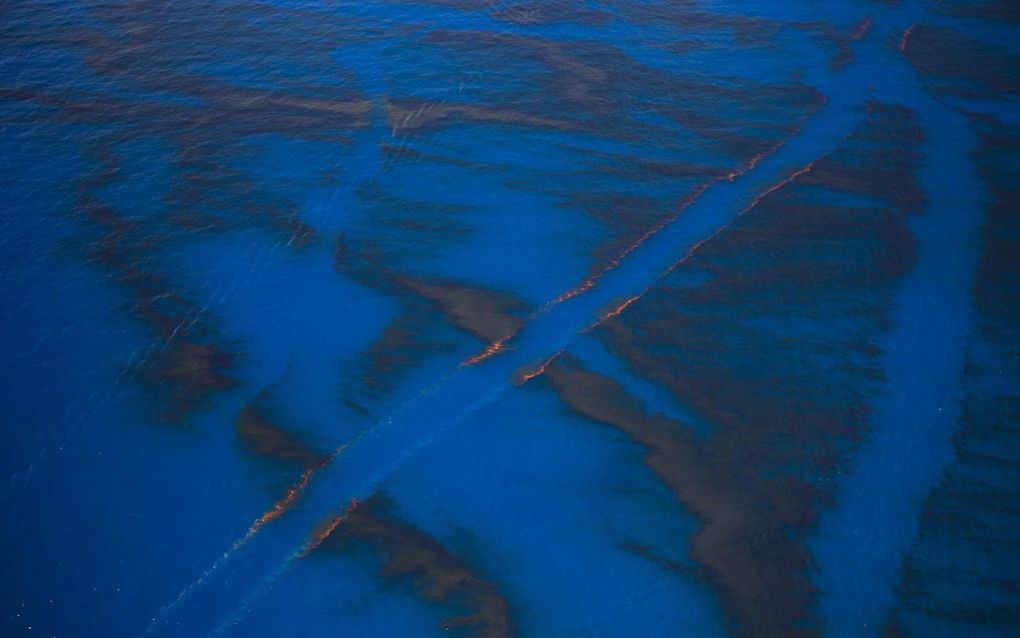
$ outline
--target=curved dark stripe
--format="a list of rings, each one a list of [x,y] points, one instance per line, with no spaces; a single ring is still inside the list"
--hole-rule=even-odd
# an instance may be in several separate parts
[[[126,291],[132,314],[144,324],[152,336],[153,343],[133,361],[128,363],[132,375],[143,382],[151,394],[158,399],[157,420],[166,423],[183,423],[190,412],[206,406],[213,395],[235,385],[236,381],[231,374],[235,356],[219,344],[222,340],[209,317],[179,289],[153,260],[153,246],[171,241],[176,233],[167,228],[130,217],[104,202],[101,195],[103,189],[126,180],[121,167],[122,159],[115,151],[116,144],[124,140],[119,135],[96,137],[86,148],[96,166],[77,183],[74,207],[79,220],[85,222],[87,240],[80,248],[91,262],[103,268],[111,279]]]
[[[464,560],[418,529],[393,517],[385,497],[377,494],[349,511],[319,546],[317,552],[344,551],[354,543],[367,542],[383,556],[382,575],[387,578],[411,580],[422,598],[431,603],[466,610],[444,620],[441,630],[473,638],[509,638],[515,635],[507,602],[492,584],[482,578]]]

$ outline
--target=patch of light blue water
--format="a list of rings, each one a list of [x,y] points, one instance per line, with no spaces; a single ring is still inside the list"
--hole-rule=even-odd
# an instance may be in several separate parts
[[[877,635],[885,612],[894,600],[894,589],[905,549],[914,535],[923,499],[952,455],[950,441],[959,416],[960,386],[965,342],[971,323],[969,293],[979,248],[978,235],[985,195],[969,155],[977,141],[965,119],[924,93],[907,63],[888,54],[865,61],[884,71],[876,80],[876,98],[917,108],[927,141],[922,149],[926,159],[918,175],[928,194],[924,212],[911,223],[919,242],[919,259],[903,282],[895,300],[892,326],[884,345],[885,390],[876,403],[871,437],[839,484],[838,507],[825,516],[813,546],[818,564],[818,584],[824,593],[820,605],[829,636]],[[925,16],[915,7],[907,6],[882,25],[895,34]]]
[[[568,416],[552,391],[535,386],[507,395],[465,420],[461,427],[438,438],[425,453],[414,456],[385,483],[385,493],[396,502],[401,516],[457,552],[507,599],[519,635],[649,636],[660,635],[723,636],[722,618],[709,592],[687,572],[686,541],[695,530],[695,522],[675,505],[675,498],[643,462],[647,451],[613,428]]]
[[[228,633],[252,638],[290,636],[382,636],[397,638],[416,638],[445,635],[440,626],[448,611],[427,602],[418,596],[411,582],[401,580],[389,582],[381,571],[380,556],[368,546],[355,545],[343,554],[324,552],[302,560],[295,564],[260,602],[238,618]]]
[[[235,528],[223,524],[228,502],[238,517],[247,517],[258,501],[234,498],[195,504],[187,498],[193,487],[228,486],[218,468],[231,467],[229,450],[216,447],[212,463],[200,454],[205,448],[182,432],[138,428],[152,408],[131,381],[128,361],[151,345],[151,337],[131,321],[110,312],[121,304],[120,290],[99,267],[80,263],[78,229],[62,215],[74,178],[89,167],[77,161],[76,151],[27,134],[1,155],[11,163],[2,188],[9,215],[4,220],[2,300],[6,312],[2,334],[4,385],[0,398],[8,439],[2,462],[7,476],[2,495],[6,523],[2,528],[2,581],[5,609],[0,634],[18,635],[31,625],[37,633],[91,637],[130,634],[169,594],[161,583],[182,582],[190,576],[186,565],[208,563],[207,547],[220,552]],[[249,490],[250,478],[234,472],[238,480],[247,479],[231,496]],[[193,536],[202,541],[178,543]],[[149,578],[157,570],[163,578]],[[181,562],[165,560],[172,554]]]

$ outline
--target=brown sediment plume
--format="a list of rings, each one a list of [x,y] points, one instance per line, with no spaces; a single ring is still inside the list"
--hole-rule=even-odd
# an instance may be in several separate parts
[[[436,304],[441,311],[453,324],[484,342],[491,343],[509,333],[516,332],[524,321],[529,308],[526,303],[508,293],[486,289],[449,280],[429,279],[414,279],[407,277],[398,277],[397,284]]]
[[[853,25],[847,33],[842,33],[831,23],[823,21],[808,22],[793,24],[794,27],[814,35],[823,45],[831,48],[829,67],[832,71],[839,71],[852,61],[852,51],[850,45],[864,37],[871,26],[872,19],[869,14]]]
[[[586,292],[596,285],[597,281],[608,272],[617,267],[628,254],[639,247],[648,239],[677,218],[679,212],[660,220],[655,226],[644,231],[640,236],[625,247],[620,254],[604,264],[598,264],[599,268],[576,285],[547,303],[546,308],[561,303]],[[684,263],[703,245],[728,229],[733,221],[718,229],[708,237],[698,242],[683,256],[674,262],[650,284],[637,295],[613,302],[601,311],[595,321],[584,332],[589,332],[607,321],[616,317],[647,293],[658,281],[667,276]],[[518,327],[491,342],[480,352],[464,360],[463,365],[474,365],[504,351],[509,341],[519,331]],[[751,210],[772,193],[813,169],[814,161],[773,185],[755,198],[737,214],[737,218]],[[744,170],[736,170],[715,180],[703,184],[693,190],[683,204],[679,206],[680,211],[717,181],[734,178],[746,170],[750,170],[762,157],[753,157]],[[532,378],[541,374],[547,365],[556,359],[560,351],[538,366],[519,369],[513,376],[513,383],[522,385]]]
[[[136,374],[151,387],[166,396],[167,406],[159,415],[160,420],[167,423],[180,423],[189,412],[206,406],[211,395],[235,386],[237,382],[229,373],[233,366],[233,356],[208,343],[203,343],[181,336],[160,344],[158,352],[150,353],[136,368]]]
[[[401,310],[361,355],[357,367],[362,386],[374,394],[384,394],[393,390],[402,375],[429,356],[452,349],[456,337],[443,335],[443,325],[450,326],[471,335],[486,344],[484,351],[501,349],[509,334],[516,332],[526,319],[529,305],[508,292],[486,289],[477,285],[443,278],[410,276],[379,267],[365,274],[372,285],[392,293],[402,293],[397,298],[401,303]],[[355,405],[360,405],[354,397],[348,395],[347,400]]]
[[[810,162],[805,166],[795,171],[767,189],[761,194],[757,196],[728,223],[720,227],[709,236],[697,242],[681,257],[673,263],[638,294],[611,302],[599,312],[596,319],[584,332],[590,332],[608,321],[618,317],[630,306],[638,301],[650,291],[662,280],[694,256],[700,248],[727,231],[738,221],[741,216],[752,210],[762,201],[776,191],[812,170],[816,162]],[[586,279],[582,286],[588,284]],[[650,233],[641,240],[647,239]],[[577,294],[571,291],[566,294]],[[562,295],[558,300],[566,298]],[[587,288],[582,288],[577,290],[582,291]],[[658,228],[651,232],[658,232]],[[542,374],[540,368],[538,374]]]
[[[292,484],[285,488],[281,496],[276,499],[270,508],[255,519],[244,536],[234,544],[235,549],[244,545],[266,525],[281,516],[293,507],[302,496],[315,473],[330,463],[337,452],[332,455],[317,451],[294,434],[280,426],[270,418],[267,407],[268,391],[263,391],[252,403],[242,408],[235,421],[235,432],[238,440],[244,449],[257,457],[270,460],[288,467],[300,469],[301,473]]]
[[[578,3],[567,0],[526,0],[508,4],[500,3],[497,9],[490,12],[492,18],[499,21],[509,22],[520,25],[534,25],[567,22],[589,26],[600,26],[612,19],[612,14],[602,10],[585,8]]]
[[[260,135],[279,135],[328,147],[345,143],[349,130],[366,125],[371,103],[335,79],[346,72],[329,56],[335,38],[342,34],[355,42],[380,36],[373,29],[323,14],[275,10],[267,6],[182,8],[144,0],[140,2],[111,2],[89,7],[88,27],[32,24],[10,34],[17,45],[70,46],[84,57],[86,81],[63,87],[67,73],[56,73],[50,88],[11,84],[0,88],[0,99],[16,107],[4,110],[3,121],[18,124],[56,123],[96,166],[79,181],[72,212],[85,255],[126,291],[132,313],[141,319],[153,338],[147,353],[135,357],[131,371],[162,404],[154,411],[159,420],[178,423],[208,404],[216,394],[236,384],[232,374],[238,355],[218,330],[215,319],[189,292],[161,258],[190,240],[229,231],[265,229],[296,250],[317,241],[314,231],[298,217],[297,185],[302,178],[268,184],[240,166],[261,152]],[[138,183],[153,190],[127,208],[112,202],[110,185]],[[228,79],[203,70],[223,64],[247,70]],[[149,171],[142,156],[167,164],[169,170]],[[244,75],[255,79],[250,85],[236,78]],[[319,176],[309,174],[305,183],[314,183]],[[295,77],[294,67],[309,71]],[[168,181],[151,180],[154,172]],[[304,45],[292,46],[295,37]]]
[[[390,112],[391,130],[412,130],[455,123],[457,117],[487,122],[498,122],[587,133],[613,139],[644,143],[653,138],[665,144],[690,144],[690,140],[673,140],[678,132],[653,123],[634,113],[653,113],[665,118],[679,117],[684,109],[711,111],[726,110],[719,105],[733,99],[746,107],[749,100],[756,103],[754,123],[770,127],[776,110],[788,110],[812,91],[803,86],[771,84],[728,78],[715,83],[706,78],[669,73],[642,64],[612,46],[591,41],[561,42],[538,37],[486,31],[432,30],[425,35],[420,45],[444,49],[467,82],[461,82],[456,102],[392,100]],[[523,93],[518,81],[501,88],[475,87],[470,71],[498,55],[500,61],[509,56],[517,63],[541,67],[542,71],[528,76],[533,89]],[[759,142],[755,137],[733,136],[734,126],[728,128],[730,139],[724,140],[726,130],[719,128],[720,142],[739,149]],[[684,96],[683,106],[661,100],[664,93]]]
[[[401,100],[387,99],[387,114],[389,128],[395,133],[406,133],[435,126],[441,122],[445,125],[465,120],[490,124],[502,124],[561,130],[582,130],[581,126],[570,121],[530,114],[503,107],[495,107],[465,103],[439,102],[406,98]]]
[[[753,46],[765,44],[778,33],[783,26],[782,22],[759,17],[737,15],[729,13],[716,13],[706,10],[706,3],[689,0],[678,0],[668,3],[657,4],[633,2],[625,0],[612,0],[603,4],[628,23],[661,25],[666,24],[682,32],[687,31],[701,33],[708,31],[729,32],[738,45]]]
[[[449,346],[435,336],[443,319],[427,304],[408,300],[399,313],[359,357],[358,372],[362,385],[372,393],[384,394],[395,390],[404,373],[423,361],[427,356],[445,351]]]
[[[656,475],[701,522],[701,528],[691,541],[691,558],[704,569],[704,577],[718,589],[747,634],[765,636],[802,635],[791,627],[804,616],[811,590],[800,574],[792,573],[785,561],[792,558],[804,565],[807,560],[806,550],[783,532],[783,527],[793,521],[783,520],[783,510],[763,511],[760,491],[751,479],[729,475],[729,468],[724,459],[726,443],[717,444],[720,449],[700,444],[683,424],[663,417],[646,415],[638,401],[629,396],[620,385],[608,378],[584,369],[569,355],[563,355],[543,375],[567,406],[583,417],[618,428],[648,449],[645,461]]]
[[[942,0],[931,8],[935,11],[949,15],[980,18],[1000,23],[1004,22],[1014,24],[1020,24],[1020,6],[1012,0]]]
[[[431,603],[463,609],[463,613],[444,620],[440,629],[477,638],[509,638],[515,635],[507,602],[492,584],[483,579],[462,559],[420,530],[389,515],[384,497],[376,495],[328,522],[320,532],[321,539],[316,546],[319,552],[342,552],[355,543],[368,543],[383,556],[382,573],[387,578],[412,580],[423,599]]]
[[[900,41],[900,50],[921,77],[927,86],[937,94],[946,94],[965,97],[998,98],[1020,91],[1020,75],[1015,70],[1020,67],[1020,57],[1016,53],[957,30],[927,23],[918,23],[911,26],[903,35]]]
[[[292,433],[281,427],[270,419],[264,406],[256,402],[243,407],[235,421],[235,431],[238,439],[244,448],[253,454],[289,465],[293,465],[306,469],[321,468],[329,459],[328,455],[316,451]]]
[[[104,202],[98,194],[102,189],[124,179],[120,169],[121,161],[109,140],[98,138],[88,145],[87,150],[96,163],[95,168],[83,176],[76,185],[75,211],[79,220],[85,223],[94,237],[80,248],[87,259],[105,269],[114,281],[128,291],[132,313],[142,321],[152,335],[153,342],[139,362],[133,363],[131,373],[161,399],[161,405],[155,416],[159,422],[180,423],[186,420],[188,413],[206,406],[213,395],[234,386],[237,381],[230,375],[236,357],[222,348],[214,328],[202,309],[184,295],[152,262],[152,253],[156,246],[173,240],[174,235],[161,228],[130,218]]]
[[[639,296],[613,304],[593,330],[639,376],[662,385],[712,428],[703,438],[695,437],[681,422],[646,414],[617,382],[586,370],[568,356],[560,355],[541,375],[577,414],[621,429],[648,448],[647,465],[702,522],[691,544],[691,555],[727,610],[734,633],[745,636],[814,636],[818,631],[810,573],[811,559],[803,541],[824,506],[831,504],[833,479],[863,437],[872,400],[881,389],[880,339],[885,330],[897,283],[913,261],[913,238],[905,221],[920,208],[922,193],[913,173],[920,160],[921,134],[912,110],[871,103],[865,122],[830,154],[793,173],[748,204],[747,211],[679,260],[698,283],[678,282],[667,274]],[[854,205],[837,204],[856,194]]]

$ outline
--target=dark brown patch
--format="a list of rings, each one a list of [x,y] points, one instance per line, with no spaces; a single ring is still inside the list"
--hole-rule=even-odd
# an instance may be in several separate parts
[[[529,308],[527,304],[507,293],[491,290],[447,280],[427,279],[413,279],[399,276],[396,283],[415,294],[436,304],[441,311],[453,324],[487,344],[513,333],[522,325]]]
[[[206,406],[211,395],[236,385],[236,380],[228,374],[233,366],[233,357],[209,344],[192,341],[184,336],[163,345],[163,350],[150,355],[139,367],[140,378],[167,396],[167,409],[159,416],[164,422],[177,423],[185,418],[186,413]]]
[[[250,453],[288,465],[296,466],[305,469],[322,468],[328,461],[330,456],[316,451],[292,433],[281,427],[269,418],[265,407],[257,401],[242,408],[235,421],[235,432],[242,446]]]
[[[1013,0],[941,0],[933,7],[936,11],[951,15],[982,18],[997,22],[1006,22],[1014,24],[1020,24],[1020,5]]]
[[[521,25],[532,25],[568,22],[590,26],[600,26],[612,19],[612,14],[602,10],[585,8],[582,4],[571,0],[525,0],[507,4],[500,3],[499,8],[489,13],[494,19]]]
[[[465,609],[463,613],[446,619],[440,629],[473,638],[509,638],[515,635],[506,600],[502,598],[494,586],[475,573],[464,560],[418,529],[387,514],[384,498],[377,495],[359,504],[345,515],[343,519],[319,546],[320,551],[344,551],[354,543],[367,542],[383,556],[382,572],[384,577],[395,579],[411,579],[423,599],[431,603]]]
[[[912,26],[901,42],[902,52],[928,85],[938,91],[966,97],[1002,97],[1006,94],[1020,92],[1020,56],[953,29],[922,23]]]
[[[384,395],[396,390],[405,375],[428,356],[445,351],[450,347],[436,336],[443,319],[427,304],[411,300],[405,302],[402,310],[383,330],[379,337],[361,354],[357,367],[360,380],[365,389],[377,396]],[[360,406],[354,396],[347,396],[348,400]]]
[[[299,142],[314,142],[325,148],[346,143],[349,131],[365,125],[372,105],[354,89],[352,77],[330,57],[338,39],[361,42],[381,36],[382,31],[323,13],[280,10],[265,5],[185,7],[143,0],[92,5],[82,27],[51,20],[45,9],[13,15],[18,28],[0,27],[13,47],[62,47],[79,53],[87,68],[55,68],[47,89],[26,85],[0,86],[4,123],[41,129],[43,135],[78,136],[84,155],[96,165],[78,181],[72,213],[80,232],[83,253],[126,290],[131,309],[153,336],[150,350],[134,371],[158,400],[157,419],[179,423],[235,382],[231,375],[237,358],[219,333],[215,321],[160,259],[188,240],[235,230],[266,229],[297,250],[316,242],[315,232],[298,217],[302,178],[266,182],[242,167],[264,149],[259,135],[282,135]],[[139,166],[132,163],[151,149],[163,164],[157,174],[168,182],[155,185],[151,197],[124,208],[108,202],[109,187],[132,181]],[[227,79],[209,70],[224,66],[244,70]],[[303,180],[315,185],[318,173]]]
[[[81,246],[81,250],[90,261],[104,268],[128,293],[132,313],[143,322],[153,337],[153,343],[144,358],[134,366],[133,372],[162,403],[157,415],[159,422],[182,423],[190,412],[206,406],[213,395],[237,384],[231,373],[235,357],[220,347],[215,329],[197,306],[175,287],[151,260],[157,245],[171,243],[176,237],[157,226],[125,216],[102,200],[98,194],[103,188],[123,180],[120,167],[122,159],[114,152],[111,141],[98,138],[87,147],[96,164],[92,171],[86,172],[76,185],[75,213],[94,237]]]
[[[484,289],[473,285],[438,278],[414,278],[382,270],[372,270],[371,286],[392,293],[400,293],[401,310],[361,355],[356,369],[362,388],[377,397],[393,392],[407,373],[429,356],[450,350],[455,342],[453,335],[443,335],[444,326],[452,326],[473,336],[486,345],[517,330],[523,323],[528,306],[508,293]],[[354,393],[348,392],[345,398],[349,405],[360,411],[366,410]]]
[[[691,555],[720,596],[737,634],[748,636],[812,636],[819,630],[812,610],[815,591],[808,574],[812,560],[802,540],[823,507],[832,502],[832,481],[859,442],[881,377],[879,338],[884,333],[894,288],[913,260],[913,237],[904,222],[921,207],[921,192],[914,176],[921,136],[912,110],[871,103],[866,121],[836,150],[757,202],[754,208],[704,244],[679,269],[594,332],[641,377],[662,384],[713,429],[702,439],[695,438],[681,423],[647,415],[618,383],[585,370],[569,358],[553,364],[544,375],[571,409],[588,418],[620,428],[649,449],[646,462],[703,524],[691,543]]]
[[[838,72],[852,61],[851,43],[864,37],[871,25],[871,16],[866,16],[856,24],[845,34],[836,29],[831,23],[822,21],[795,24],[794,27],[809,33],[813,35],[821,45],[829,50],[831,70]]]
[[[700,519],[703,527],[691,541],[691,558],[704,568],[706,578],[724,594],[724,599],[753,635],[773,636],[790,635],[790,621],[803,615],[811,592],[796,574],[791,573],[787,560],[796,559],[802,564],[808,560],[807,552],[793,539],[783,534],[784,516],[798,503],[787,503],[786,509],[763,510],[753,490],[753,482],[731,476],[726,465],[715,457],[726,450],[715,451],[699,444],[682,423],[644,413],[638,401],[629,396],[621,386],[607,377],[586,370],[566,354],[548,367],[544,376],[567,406],[583,417],[618,428],[649,449],[645,461],[660,480],[672,490],[680,502]]]

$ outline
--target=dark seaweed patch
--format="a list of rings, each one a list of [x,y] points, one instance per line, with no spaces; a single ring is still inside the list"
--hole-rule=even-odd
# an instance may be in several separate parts
[[[160,400],[158,419],[178,423],[236,381],[230,376],[238,355],[229,352],[211,316],[193,301],[161,257],[183,243],[208,234],[256,228],[269,230],[296,250],[317,242],[315,231],[297,217],[304,191],[298,181],[317,185],[320,173],[266,183],[244,167],[263,151],[262,136],[280,136],[333,153],[347,142],[347,133],[366,124],[371,104],[352,88],[353,80],[328,54],[338,41],[363,42],[381,35],[383,30],[313,12],[280,10],[264,5],[202,5],[201,10],[158,2],[112,2],[90,7],[89,27],[61,27],[42,19],[40,25],[25,16],[45,17],[45,13],[20,15],[30,23],[4,31],[6,45],[28,47],[68,47],[79,52],[87,65],[81,69],[55,68],[46,90],[31,84],[0,87],[0,119],[15,126],[48,123],[49,134],[76,138],[95,167],[79,181],[72,213],[80,228],[84,252],[92,263],[102,266],[127,293],[131,308],[153,335],[153,344],[134,371]],[[166,154],[168,183],[147,199],[136,201],[130,211],[109,203],[104,189],[128,181],[141,152]],[[224,64],[237,71],[228,80],[213,71]]]
[[[1020,92],[1020,75],[1016,71],[1020,66],[1020,59],[1017,55],[954,29],[923,23],[912,26],[903,36],[900,46],[903,53],[928,84],[940,92],[969,97],[1001,97],[1005,94]]]
[[[508,293],[485,289],[447,280],[417,280],[399,276],[397,284],[419,296],[434,303],[453,324],[487,344],[517,331],[524,321],[529,308],[527,304]]]
[[[506,292],[489,290],[460,282],[435,278],[415,278],[376,269],[372,277],[372,285],[396,295],[403,309],[384,329],[380,336],[362,353],[358,367],[362,386],[377,397],[393,391],[400,379],[428,356],[450,350],[454,341],[443,334],[443,326],[452,326],[475,337],[485,345],[516,331],[523,323],[529,306]],[[352,394],[345,399],[355,405],[361,405]]]
[[[510,3],[501,3],[490,15],[497,20],[523,25],[533,25],[566,22],[581,24],[588,26],[600,26],[612,19],[612,14],[603,10],[584,7],[579,3],[568,0],[526,0]]]
[[[129,293],[131,312],[144,323],[155,340],[133,371],[162,402],[157,415],[161,422],[180,423],[190,411],[204,407],[212,395],[233,386],[236,382],[230,374],[236,356],[224,350],[214,328],[199,308],[177,289],[152,261],[152,253],[158,245],[172,240],[174,235],[139,220],[131,219],[105,203],[98,194],[104,187],[121,180],[120,160],[109,141],[95,140],[88,148],[98,165],[78,182],[75,209],[78,219],[86,223],[93,237],[80,248],[88,259],[106,269],[112,278]]]
[[[264,392],[259,399],[243,408],[235,419],[235,432],[240,443],[247,451],[260,457],[270,459],[283,464],[298,467],[304,470],[322,467],[328,462],[330,456],[316,451],[291,432],[280,426],[271,419],[265,402],[266,396]]]
[[[871,103],[867,119],[836,151],[814,163],[812,168],[758,201],[754,209],[702,246],[686,263],[596,332],[639,375],[662,384],[714,429],[705,440],[697,441],[680,424],[645,415],[615,382],[586,371],[570,360],[551,365],[546,375],[569,406],[590,418],[619,427],[649,448],[648,465],[703,522],[691,546],[691,554],[728,609],[736,633],[752,636],[795,636],[816,634],[809,555],[802,541],[823,507],[832,502],[832,480],[861,439],[880,376],[878,338],[884,333],[894,286],[913,260],[913,239],[904,222],[921,205],[921,191],[913,176],[921,135],[911,110]],[[698,284],[677,277],[694,274]]]
[[[411,579],[423,600],[463,611],[445,620],[440,629],[455,635],[477,638],[508,638],[514,635],[508,604],[492,584],[480,577],[466,562],[420,530],[390,515],[385,497],[376,495],[349,511],[318,548],[320,552],[345,551],[354,543],[367,542],[383,556],[382,575],[392,579]]]
[[[1020,24],[1020,5],[1011,0],[942,0],[933,8],[940,13],[958,16],[977,17],[999,22],[1008,22],[1014,24]]]

